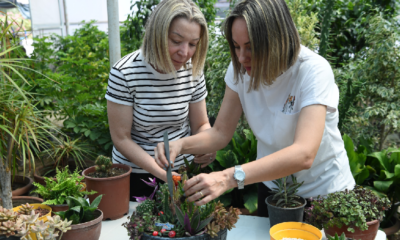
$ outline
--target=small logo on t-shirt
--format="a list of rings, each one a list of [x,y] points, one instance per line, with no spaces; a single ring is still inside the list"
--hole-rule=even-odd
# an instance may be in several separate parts
[[[282,112],[285,113],[291,113],[293,110],[294,105],[295,101],[295,96],[291,96],[290,93],[283,107]]]

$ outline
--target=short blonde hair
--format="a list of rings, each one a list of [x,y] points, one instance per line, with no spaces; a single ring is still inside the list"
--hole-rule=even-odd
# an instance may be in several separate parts
[[[184,18],[191,22],[195,22],[199,24],[201,28],[200,39],[197,45],[196,50],[192,58],[192,73],[195,77],[200,75],[203,70],[208,47],[208,30],[206,21],[204,16],[196,4],[190,0],[162,0],[152,12],[146,24],[144,39],[141,48],[145,60],[157,69],[167,73],[175,73],[176,71],[171,59],[168,49],[168,35],[171,24],[176,18]],[[183,64],[186,70],[187,65]]]
[[[222,29],[223,33],[229,44],[236,83],[239,81],[239,74],[241,79],[246,70],[242,67],[235,53],[235,49],[232,38],[232,26],[235,19],[242,17],[246,21],[251,47],[251,78],[248,91],[253,90],[258,90],[261,83],[268,86],[272,84],[276,78],[289,68],[296,62],[300,49],[300,38],[290,14],[290,12],[284,0],[243,0],[236,5],[225,21]]]

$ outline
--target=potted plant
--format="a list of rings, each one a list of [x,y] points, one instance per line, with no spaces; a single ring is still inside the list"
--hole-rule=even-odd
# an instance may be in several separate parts
[[[236,208],[231,207],[228,211],[221,202],[212,201],[202,206],[198,207],[192,202],[188,202],[184,196],[183,185],[188,176],[183,172],[182,177],[174,176],[173,197],[171,198],[167,183],[160,185],[160,190],[157,191],[158,187],[154,179],[146,184],[155,188],[153,194],[148,197],[137,197],[138,202],[140,202],[132,216],[128,217],[129,221],[122,225],[126,228],[131,239],[157,239],[170,238],[201,239],[218,239],[225,240],[227,236],[227,231],[233,228],[239,217],[240,211]]]
[[[55,214],[59,216],[64,220],[68,220],[72,221],[71,229],[63,235],[63,240],[74,240],[78,239],[93,240],[97,240],[100,238],[101,228],[101,222],[103,218],[103,212],[97,208],[102,199],[102,195],[98,195],[90,204],[84,198],[80,197],[72,197],[70,196],[66,198],[67,203],[69,208],[67,211],[56,212]]]
[[[388,197],[392,206],[385,211],[385,215],[380,224],[380,226],[387,235],[393,234],[398,231],[400,224],[396,216],[398,215],[398,207],[400,204],[400,172],[396,172],[395,169],[400,168],[400,148],[389,148],[376,152],[372,151],[371,141],[362,140],[356,149],[350,137],[345,134],[343,138],[349,161],[352,174],[357,184],[369,189],[373,191],[378,197]]]
[[[311,207],[305,210],[306,216],[306,221],[320,229],[324,228],[326,235],[334,236],[335,233],[340,234],[345,233],[346,236],[354,239],[369,240],[373,240],[377,233],[379,227],[379,223],[382,219],[384,215],[384,211],[391,207],[390,202],[387,197],[378,198],[371,190],[357,186],[352,190],[346,190],[328,194],[325,198],[319,198],[311,201]]]
[[[57,167],[62,169],[69,165],[73,165],[71,169],[80,169],[82,170],[87,167],[87,162],[86,164],[85,158],[90,157],[92,153],[90,146],[86,142],[82,142],[79,138],[77,139],[71,140],[69,136],[61,136],[54,139],[54,142],[50,142],[50,147],[41,153],[41,157],[45,159],[52,159],[54,163],[38,167],[34,173],[35,182],[45,185],[44,176],[50,177],[55,176]],[[69,159],[73,159],[73,161],[69,163]],[[42,160],[43,164],[45,162]]]
[[[243,137],[236,131],[233,136],[231,141],[224,149],[217,151],[216,160],[207,166],[213,171],[222,171],[225,169],[253,161],[257,158],[257,141],[253,133],[250,129],[243,129]],[[227,191],[215,200],[220,201],[226,206],[232,206],[238,208],[247,214],[256,214],[258,198],[258,191],[257,184],[250,184],[252,185],[247,185],[241,190],[234,188]]]
[[[83,191],[83,185],[80,184],[83,179],[78,170],[76,170],[71,174],[67,166],[63,171],[56,169],[57,172],[55,180],[45,177],[45,185],[41,185],[40,183],[33,183],[38,188],[33,191],[43,197],[45,201],[42,203],[51,206],[54,212],[64,211],[68,209],[67,198],[70,197],[83,197],[86,195],[90,195],[95,194],[95,191]]]
[[[72,222],[63,221],[57,216],[54,218],[51,217],[51,208],[45,205],[39,204],[34,204],[32,205],[27,204],[11,209],[7,209],[0,207],[0,239],[17,239],[28,240],[44,239],[43,238],[51,240],[56,240],[59,232],[63,233],[70,229],[69,226]]]
[[[96,191],[96,194],[89,196],[91,202],[100,194],[104,195],[103,199],[98,208],[103,212],[103,220],[110,219],[114,220],[122,217],[129,212],[129,204],[130,174],[132,170],[129,166],[121,164],[112,164],[110,157],[100,156],[95,161],[96,165],[85,170],[84,170],[82,174],[85,178],[88,191]]]
[[[304,208],[307,202],[305,199],[297,195],[298,188],[304,183],[298,183],[296,177],[293,175],[291,175],[291,182],[287,182],[288,176],[274,181],[277,188],[273,188],[271,193],[275,194],[266,198],[265,202],[266,202],[268,209],[270,224],[271,227],[279,223],[286,222],[302,222],[303,218]]]
[[[43,112],[37,109],[32,95],[21,87],[28,81],[24,78],[26,70],[32,70],[27,67],[27,61],[22,50],[22,47],[18,45],[20,39],[11,32],[11,25],[15,24],[20,25],[14,21],[6,18],[5,21],[0,21],[0,108],[2,113],[0,116],[0,194],[4,207],[12,209],[12,201],[11,172],[16,171],[19,161],[22,165],[25,174],[27,166],[34,170],[36,157],[40,149],[44,149],[48,141],[47,137],[52,135],[51,130],[58,131],[44,116]]]

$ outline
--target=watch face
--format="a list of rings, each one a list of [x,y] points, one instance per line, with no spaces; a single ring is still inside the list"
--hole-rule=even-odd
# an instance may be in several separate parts
[[[243,181],[245,177],[245,173],[242,171],[237,171],[239,172],[235,172],[234,176],[236,180]]]

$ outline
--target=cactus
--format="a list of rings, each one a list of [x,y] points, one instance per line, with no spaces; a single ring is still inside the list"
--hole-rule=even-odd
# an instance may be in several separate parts
[[[32,208],[35,208],[28,203],[27,203],[24,205],[23,203],[18,211],[19,214],[26,215],[31,215],[31,213],[34,209]]]
[[[108,157],[101,155],[99,156],[98,156],[95,162],[96,166],[95,167],[96,172],[99,174],[104,176],[105,177],[109,174],[112,166],[112,160]]]
[[[141,203],[136,207],[136,211],[138,215],[145,215],[145,213],[152,215],[155,206],[155,202],[149,199],[147,199]]]

